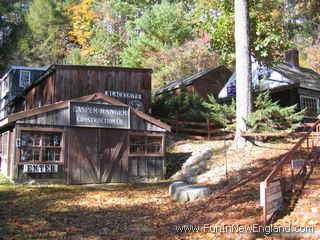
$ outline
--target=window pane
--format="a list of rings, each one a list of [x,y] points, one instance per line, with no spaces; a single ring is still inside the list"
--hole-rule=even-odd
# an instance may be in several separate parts
[[[150,153],[160,153],[161,149],[162,138],[160,137],[148,137],[147,140],[147,152]]]
[[[21,145],[20,149],[21,151],[21,162],[43,161],[46,162],[51,161],[55,162],[57,161],[61,161],[61,145],[62,133],[60,132],[57,133],[53,132],[41,132],[25,131],[21,131]]]
[[[41,141],[41,137],[40,133],[36,132],[22,132],[21,135],[21,146],[40,146]]]
[[[131,136],[130,139],[130,153],[144,153],[145,151],[145,137],[139,136]]]
[[[303,96],[301,96],[300,99],[300,103],[301,109],[306,109],[305,114],[305,116],[314,117],[318,116],[317,115],[317,112],[318,108],[317,99],[315,98]]]
[[[36,161],[40,161],[40,148],[22,148],[21,151],[21,161],[23,162]]]
[[[61,135],[63,134],[59,133],[46,133],[44,136],[44,145],[47,146],[60,146],[61,140]]]
[[[60,161],[61,149],[59,148],[60,149],[52,148],[46,148],[45,151],[44,157],[43,161]]]

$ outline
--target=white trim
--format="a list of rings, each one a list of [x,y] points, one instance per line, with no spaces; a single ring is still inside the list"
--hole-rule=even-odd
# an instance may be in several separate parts
[[[19,87],[25,88],[27,86],[31,83],[31,71],[21,70],[20,69],[19,78]],[[23,73],[29,74],[28,75],[28,80],[24,79],[22,79]],[[22,80],[24,81],[28,81],[28,83],[26,84],[22,84]]]
[[[17,66],[11,66],[11,69],[9,71],[14,69],[23,70],[40,70],[44,71],[48,69],[47,67],[33,67]]]
[[[300,109],[302,109],[306,106],[302,107],[302,99],[306,99],[315,100],[316,104],[316,115],[318,115],[319,111],[319,99],[315,97],[306,96],[304,95],[300,95]],[[311,116],[306,116],[309,117]]]

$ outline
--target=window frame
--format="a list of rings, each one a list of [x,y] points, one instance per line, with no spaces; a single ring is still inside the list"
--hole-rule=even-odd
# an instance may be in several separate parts
[[[17,164],[19,165],[32,164],[55,164],[62,165],[64,164],[65,142],[65,132],[63,129],[45,128],[25,128],[25,127],[19,129],[18,139],[21,141],[22,132],[36,132],[41,134],[41,138],[39,147],[37,148],[40,148],[39,161],[21,161],[21,149],[25,147],[20,146],[16,146],[16,150],[18,155],[18,160]],[[43,138],[46,133],[60,133],[61,135],[61,139],[60,146],[53,146],[55,147],[45,146],[44,143]],[[60,154],[60,160],[58,161],[44,161],[43,159],[44,153],[44,149],[46,148],[59,148],[61,149]],[[29,149],[36,148],[36,146],[34,147],[29,147],[31,148]]]
[[[31,82],[31,71],[24,70],[20,70],[19,81],[19,87],[24,88],[30,84]],[[22,81],[27,81],[22,79],[23,73],[28,73],[28,84],[24,85],[23,86]]]
[[[164,155],[164,147],[165,139],[163,134],[153,134],[135,133],[130,133],[128,139],[128,148],[129,148],[128,152],[128,156],[131,157],[133,156],[138,157],[136,156],[144,157],[142,156],[151,157],[163,157]],[[159,153],[148,153],[147,151],[147,147],[145,147],[144,152],[138,153],[132,153],[130,152],[131,146],[131,137],[143,137],[144,139],[144,146],[147,146],[147,139],[149,138],[156,137],[161,139],[160,149]]]
[[[304,116],[304,117],[315,118],[316,118],[319,113],[319,99],[315,97],[306,96],[304,95],[300,95],[300,108],[301,110],[305,108],[309,109],[308,108],[307,106],[302,106],[306,104],[302,104],[303,100],[309,99],[310,100],[315,100],[316,104],[315,105],[316,109],[315,110],[315,116],[305,115]]]

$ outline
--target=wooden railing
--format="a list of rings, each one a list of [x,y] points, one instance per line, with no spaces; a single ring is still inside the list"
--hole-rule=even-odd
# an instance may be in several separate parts
[[[311,149],[315,147],[319,141],[320,124],[320,120],[318,120],[291,149],[281,159],[279,163],[274,167],[270,173],[262,183],[261,186],[262,195],[261,199],[263,207],[263,221],[266,226],[270,221],[276,211],[275,210],[272,214],[268,213],[268,209],[272,208],[271,203],[269,201],[270,206],[268,206],[268,191],[271,191],[269,187],[273,183],[274,183],[276,178],[279,178],[279,182],[281,183],[281,190],[282,194],[286,194],[286,190],[293,186],[296,179],[302,174],[305,164],[299,171],[295,173],[292,165],[292,161],[294,156],[300,149],[299,154],[306,151],[308,158],[311,153]],[[302,144],[306,144],[307,145],[303,148]],[[289,176],[284,176],[285,173]]]
[[[212,122],[207,119],[207,120],[203,122],[187,121],[182,121],[175,119],[168,119],[157,117],[156,118],[161,120],[161,121],[165,122],[171,126],[172,131],[178,134],[186,135],[192,138],[201,139],[207,139],[209,140],[221,138],[233,138],[234,136],[233,134],[225,131],[217,124]]]

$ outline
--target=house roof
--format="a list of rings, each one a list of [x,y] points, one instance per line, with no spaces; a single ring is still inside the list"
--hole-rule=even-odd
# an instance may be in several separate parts
[[[263,65],[259,65],[256,61],[252,61],[252,81],[253,87],[255,91],[262,91],[267,89],[273,92],[294,87],[296,88],[298,87],[305,88],[311,90],[320,91],[320,74],[310,69],[299,67],[292,66],[291,64],[286,63],[282,63],[269,67]],[[234,96],[235,94],[234,90],[231,89],[231,87],[235,86],[236,80],[236,72],[234,72],[224,87],[220,92],[218,97],[222,99]],[[230,86],[230,93],[227,91]]]
[[[226,70],[230,71],[224,66],[219,66],[219,67],[206,70],[203,71],[187,77],[188,78],[185,78],[173,81],[165,85],[155,92],[155,95],[158,95],[162,93],[176,89],[177,89],[182,85],[187,85],[185,86],[192,84],[193,82],[209,73],[216,71]]]
[[[320,91],[320,74],[310,69],[300,67],[298,68],[292,67],[291,65],[284,63],[282,63],[272,67],[270,68],[278,72],[288,79],[288,84],[295,84],[299,83],[301,87],[318,91]]]
[[[105,95],[104,93],[99,92],[94,94],[93,94],[74,99],[66,101],[62,101],[57,103],[46,105],[39,108],[29,110],[9,115],[8,117],[0,121],[0,128],[4,128],[20,119],[32,117],[41,114],[61,109],[69,107],[69,102],[71,101],[88,102],[98,100],[102,100],[111,104],[121,106],[127,106],[127,105],[111,97]],[[154,118],[142,112],[132,108],[130,108],[131,112],[135,114],[139,117],[170,132],[171,131],[171,127],[157,119]]]

